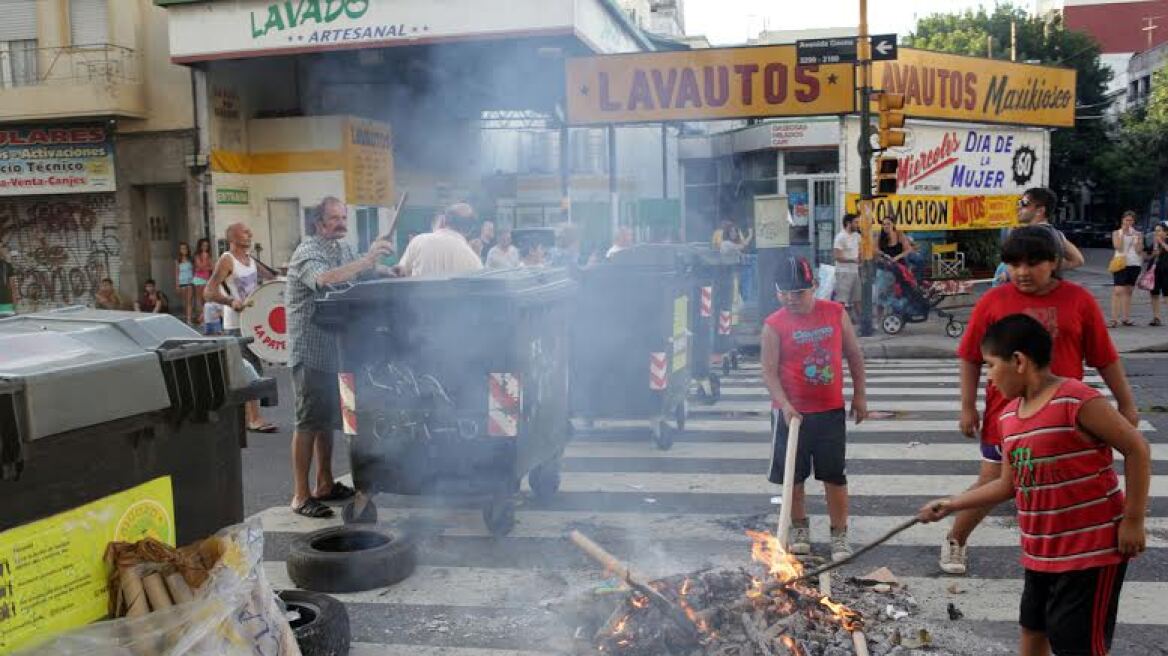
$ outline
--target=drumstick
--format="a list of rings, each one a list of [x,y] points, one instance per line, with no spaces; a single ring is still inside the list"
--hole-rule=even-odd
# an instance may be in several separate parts
[[[408,198],[409,192],[407,188],[402,194],[394,206],[388,229],[377,239],[384,241],[392,239],[393,233],[401,212]]]

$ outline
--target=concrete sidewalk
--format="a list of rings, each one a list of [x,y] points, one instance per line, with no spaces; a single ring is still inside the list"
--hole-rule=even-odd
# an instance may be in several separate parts
[[[900,334],[893,336],[885,334],[877,324],[874,336],[860,338],[866,358],[908,359],[954,357],[958,341],[945,335],[945,320],[932,315],[927,322],[906,325]],[[1113,328],[1110,332],[1117,349],[1122,353],[1155,352],[1168,352],[1168,326],[1154,327],[1149,326],[1152,316],[1149,294],[1137,289],[1132,301],[1132,316],[1135,326]],[[1067,279],[1086,287],[1094,294],[1106,318],[1110,319],[1112,276],[1107,270],[1111,249],[1084,249],[1086,265],[1069,273]],[[981,285],[975,294],[959,298],[958,303],[967,306],[953,311],[962,322],[967,320],[978,295],[989,288]],[[1165,303],[1163,316],[1168,319],[1168,303]]]

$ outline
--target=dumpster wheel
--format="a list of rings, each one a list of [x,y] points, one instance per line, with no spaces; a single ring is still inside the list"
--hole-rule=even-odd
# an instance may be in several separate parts
[[[497,498],[491,500],[483,508],[482,515],[485,525],[492,536],[503,537],[509,534],[514,528],[516,519],[515,515],[516,505],[512,498]]]
[[[665,419],[660,419],[653,424],[652,429],[653,440],[656,446],[661,450],[668,450],[672,447],[674,439],[673,430],[668,424]]]
[[[561,460],[557,458],[535,466],[528,474],[528,483],[535,496],[540,499],[546,499],[552,497],[559,489],[561,481]]]
[[[716,374],[711,372],[708,379],[710,390],[708,401],[711,405],[718,403],[721,398],[721,378]]]
[[[359,499],[355,498],[344,505],[341,513],[343,524],[376,524],[378,517],[377,509],[371,498],[365,498],[363,507],[359,513],[355,510]]]
[[[731,370],[731,358],[729,354],[725,354],[727,355],[723,355],[722,364],[722,370],[723,376],[729,377]]]

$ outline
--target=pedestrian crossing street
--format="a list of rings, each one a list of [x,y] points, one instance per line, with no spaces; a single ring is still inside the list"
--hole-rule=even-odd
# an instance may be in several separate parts
[[[349,609],[355,656],[409,655],[495,656],[561,653],[576,627],[561,619],[564,604],[604,588],[606,578],[564,538],[572,528],[585,533],[649,578],[713,567],[742,565],[750,560],[746,529],[774,530],[780,489],[765,480],[770,455],[769,404],[756,364],[746,363],[722,381],[722,401],[712,406],[690,401],[687,427],[668,452],[654,448],[647,422],[597,420],[588,430],[578,423],[575,438],[565,451],[560,492],[549,500],[536,500],[524,486],[516,528],[507,538],[493,539],[484,529],[478,508],[469,502],[383,495],[376,499],[382,523],[423,527],[418,570],[409,579],[387,589],[336,595]],[[881,417],[849,426],[848,463],[852,545],[857,548],[912,515],[927,499],[960,491],[974,480],[978,465],[977,443],[958,434],[959,395],[956,360],[869,361],[869,410]],[[887,565],[921,604],[916,616],[948,622],[946,606],[954,602],[968,622],[1001,628],[1015,623],[1022,578],[1011,504],[998,508],[972,536],[968,577],[942,577],[936,561],[947,523],[913,527],[843,571],[856,575]],[[1122,599],[1117,638],[1168,626],[1163,604],[1168,598],[1168,446],[1149,422],[1140,423],[1152,446],[1153,461],[1147,552],[1130,566]],[[284,568],[289,544],[299,534],[339,523],[339,519],[309,520],[276,506],[257,514],[265,529],[265,573],[275,588],[293,588]],[[807,488],[815,554],[826,556],[828,528],[821,484],[810,481]],[[1085,381],[1103,389],[1102,381],[1093,372]]]

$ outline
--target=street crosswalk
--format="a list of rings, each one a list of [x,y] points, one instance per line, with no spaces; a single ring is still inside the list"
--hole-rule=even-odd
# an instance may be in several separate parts
[[[388,525],[422,527],[418,569],[410,578],[392,587],[337,596],[349,610],[356,656],[393,655],[520,656],[566,652],[575,628],[563,609],[605,587],[605,577],[564,538],[569,530],[579,529],[650,578],[714,567],[735,567],[749,561],[747,529],[774,530],[780,489],[765,480],[770,455],[769,404],[757,364],[748,362],[723,380],[723,400],[711,406],[691,401],[686,429],[668,452],[654,448],[647,422],[598,420],[588,427],[578,424],[573,442],[565,449],[560,493],[539,501],[523,486],[515,530],[505,538],[489,537],[476,506],[456,500],[382,495],[377,498],[380,521]],[[975,479],[978,460],[976,444],[956,431],[959,404],[956,360],[869,361],[869,410],[881,417],[849,426],[848,463],[851,542],[858,547],[906,519],[928,499],[960,491]],[[948,622],[947,606],[955,603],[968,623],[1001,629],[1015,622],[1022,570],[1018,564],[1017,530],[1009,503],[995,510],[970,541],[970,577],[942,577],[936,562],[946,523],[914,527],[844,571],[856,574],[887,565],[920,603],[917,617]],[[1152,444],[1153,462],[1147,552],[1130,566],[1121,602],[1119,634],[1168,628],[1162,600],[1168,599],[1168,445],[1146,420],[1140,426]],[[293,587],[284,567],[289,545],[296,536],[341,522],[300,518],[282,506],[258,513],[265,531],[264,571],[275,588]],[[821,485],[811,482],[807,488],[815,553],[826,556],[828,529]],[[1102,388],[1097,375],[1085,380]]]

